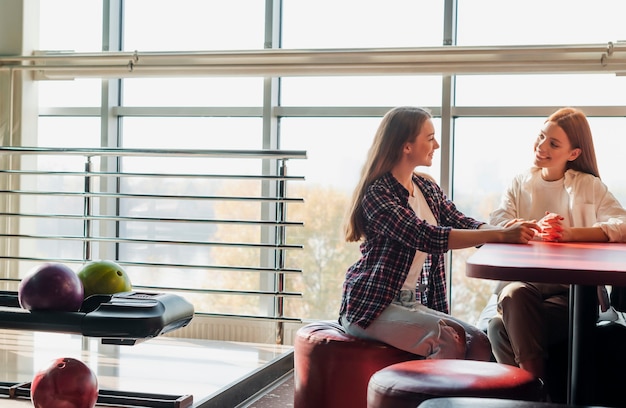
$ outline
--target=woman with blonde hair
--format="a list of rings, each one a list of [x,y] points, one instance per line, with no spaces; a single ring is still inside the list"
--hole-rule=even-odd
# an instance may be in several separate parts
[[[431,166],[434,152],[439,148],[430,113],[418,107],[397,107],[388,112],[381,121],[353,196],[346,228],[346,241],[361,242],[361,257],[346,271],[339,320],[348,333],[358,337],[377,340],[427,358],[451,358],[488,360],[492,357],[487,335],[474,327],[449,315],[448,309],[444,255],[449,250],[476,246],[488,242],[526,243],[534,237],[537,227],[533,222],[519,222],[507,227],[494,227],[466,216],[458,210],[431,177],[414,172],[417,166]]]
[[[490,225],[504,226],[524,220],[537,220],[542,232],[535,238],[549,241],[626,242],[626,211],[600,179],[591,130],[585,114],[577,108],[565,107],[554,112],[545,122],[534,144],[534,166],[515,177],[503,196],[500,205],[490,216]],[[569,285],[523,282],[502,282],[497,293],[497,314],[489,320],[487,332],[496,358],[498,362],[519,366],[545,380],[545,363],[549,347],[568,338]]]

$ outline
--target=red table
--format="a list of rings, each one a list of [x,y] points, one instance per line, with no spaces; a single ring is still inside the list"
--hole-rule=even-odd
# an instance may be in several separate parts
[[[569,354],[568,405],[585,405],[590,403],[593,395],[592,382],[587,379],[598,374],[593,370],[594,330],[598,315],[597,291],[596,286],[600,284],[626,286],[626,244],[618,243],[588,243],[584,242],[554,243],[533,241],[528,244],[486,244],[479,248],[467,261],[466,275],[470,277],[510,281],[521,281],[570,284],[570,341]]]

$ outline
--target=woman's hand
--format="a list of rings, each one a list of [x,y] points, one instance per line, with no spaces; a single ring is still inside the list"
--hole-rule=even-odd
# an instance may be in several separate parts
[[[517,219],[512,222],[508,223],[504,229],[503,242],[510,243],[527,243],[534,239],[535,235],[541,233],[541,229],[535,221],[526,221]]]
[[[520,218],[517,218],[510,220],[503,226],[505,227],[509,227],[517,223],[524,222],[525,222],[525,220]],[[532,220],[531,222],[536,222],[536,220]]]
[[[570,229],[563,226],[562,221],[564,217],[555,213],[546,212],[546,215],[537,223],[541,230],[538,236],[544,241],[556,242],[561,241],[569,241]]]

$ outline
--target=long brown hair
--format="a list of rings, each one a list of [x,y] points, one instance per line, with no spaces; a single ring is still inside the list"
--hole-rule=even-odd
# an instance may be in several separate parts
[[[353,242],[361,240],[365,235],[365,228],[361,205],[362,200],[367,188],[378,178],[391,170],[396,163],[400,160],[403,147],[405,143],[414,141],[426,120],[432,117],[429,111],[422,108],[402,106],[394,108],[385,114],[378,128],[361,173],[361,177],[354,191],[345,228],[345,238],[347,242]]]
[[[566,134],[572,147],[581,149],[581,153],[575,160],[567,162],[566,169],[572,169],[591,174],[599,178],[599,172],[595,152],[591,129],[586,116],[582,111],[571,107],[564,107],[553,113],[545,122],[552,122],[559,126]]]

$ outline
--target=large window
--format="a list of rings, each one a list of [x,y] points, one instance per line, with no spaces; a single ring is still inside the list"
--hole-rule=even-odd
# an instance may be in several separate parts
[[[480,73],[454,76],[414,72],[398,75],[352,72],[345,75],[243,76],[186,76],[183,72],[160,76],[120,79],[83,78],[55,81],[38,81],[40,114],[38,142],[41,146],[89,146],[172,149],[274,149],[307,151],[307,160],[286,160],[287,174],[303,176],[304,181],[287,185],[287,194],[304,200],[288,206],[287,220],[304,222],[303,228],[287,228],[287,244],[304,248],[286,252],[285,268],[302,269],[302,273],[286,276],[285,290],[303,295],[285,298],[285,315],[305,319],[336,319],[345,269],[359,257],[358,245],[343,242],[343,216],[380,119],[391,106],[414,105],[433,109],[440,149],[429,171],[464,213],[485,221],[513,175],[531,164],[532,143],[545,118],[556,108],[567,105],[582,107],[590,116],[602,178],[619,199],[626,204],[626,176],[616,170],[617,153],[625,146],[626,78],[611,74],[539,73]],[[625,39],[621,18],[626,11],[623,1],[608,1],[591,6],[588,1],[523,2],[516,6],[495,0],[458,0],[455,9],[452,1],[375,0],[323,1],[282,0],[178,1],[133,0],[124,2],[123,19],[116,21],[102,8],[110,2],[65,1],[41,2],[40,49],[97,52],[115,45],[103,33],[120,33],[120,51],[188,53],[226,50],[235,54],[267,48],[298,50],[355,49],[457,46],[509,46],[563,44],[601,44]],[[243,251],[225,248],[180,247],[172,251],[160,245],[121,244],[119,255],[130,261],[159,260],[175,263],[261,264],[266,267],[277,261],[262,250]],[[122,201],[119,216],[189,217],[235,219],[264,216],[268,209],[262,206],[228,202],[202,206],[192,200]],[[128,237],[155,239],[176,234],[181,240],[250,242],[264,238],[268,232],[259,226],[244,228],[220,225],[186,227],[165,223],[120,222],[119,232]],[[242,272],[209,273],[199,268],[187,273],[167,268],[149,273],[136,271],[137,281],[143,284],[183,285],[225,291],[271,291],[266,277]],[[117,171],[142,172],[151,169],[170,173],[244,175],[268,171],[261,161],[177,159],[156,161],[152,158],[133,157],[122,160]],[[192,197],[201,194],[254,196],[264,194],[266,185],[244,181],[223,184],[212,179],[176,180],[130,178],[120,180],[119,191],[137,193],[163,188]],[[473,323],[489,296],[494,283],[465,278],[465,260],[474,250],[453,251],[450,262],[452,314]],[[255,296],[242,296],[243,300],[231,303],[216,296],[210,301],[196,300],[199,311],[245,315],[262,314],[267,304]],[[29,224],[29,228],[58,228],[45,224]],[[42,248],[43,254],[55,253],[57,246]],[[267,12],[280,3],[281,11]],[[63,228],[80,228],[65,222]],[[40,168],[59,164],[45,162]],[[51,203],[63,208],[67,202]],[[458,14],[444,12],[447,6]]]
[[[444,3],[437,0],[426,0],[418,2],[411,0],[344,0],[339,2],[331,0],[283,0],[282,21],[282,48],[295,49],[362,48],[387,48],[433,46],[442,45]]]
[[[626,4],[619,0],[605,0],[592,6],[583,0],[554,0],[547,2],[540,0],[533,0],[513,3],[494,0],[458,0],[457,44],[477,46],[547,44],[585,44],[613,42],[623,40],[624,36],[621,17],[626,10]]]
[[[204,0],[181,0],[174,5],[170,0],[134,0],[124,2],[123,51],[183,51],[240,50],[260,49],[264,48],[265,6],[263,1],[249,0],[210,1]]]

